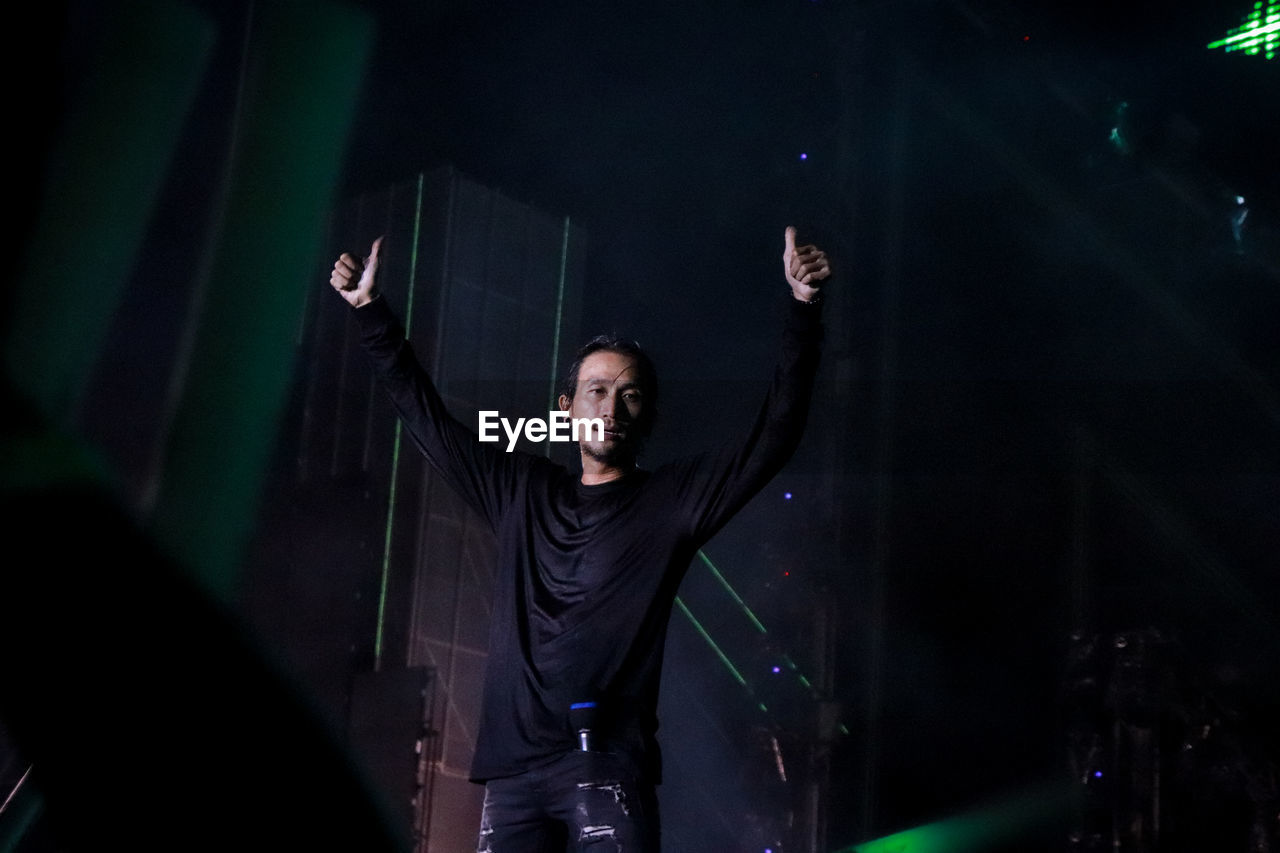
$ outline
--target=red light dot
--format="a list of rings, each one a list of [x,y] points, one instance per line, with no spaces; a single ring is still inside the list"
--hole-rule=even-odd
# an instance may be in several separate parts
[[[1022,40],[1025,42],[1029,42],[1030,38],[1030,36],[1028,35],[1024,35]]]

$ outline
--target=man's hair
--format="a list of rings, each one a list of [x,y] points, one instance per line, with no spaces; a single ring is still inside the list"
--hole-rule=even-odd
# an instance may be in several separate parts
[[[657,413],[658,387],[656,369],[651,359],[637,341],[612,334],[601,334],[591,339],[578,349],[561,386],[561,393],[571,401],[575,396],[581,367],[585,359],[596,352],[613,352],[633,358],[638,368],[640,388],[643,398],[641,421],[638,425],[646,435],[651,428]]]

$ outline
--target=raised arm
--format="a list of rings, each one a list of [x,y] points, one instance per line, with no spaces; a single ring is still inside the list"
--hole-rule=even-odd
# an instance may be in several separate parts
[[[377,277],[382,237],[373,242],[368,256],[358,260],[348,252],[338,256],[329,283],[350,306],[361,332],[361,344],[375,372],[414,443],[431,464],[466,502],[495,525],[515,493],[515,482],[523,472],[522,454],[501,452],[494,443],[481,444],[474,433],[450,414],[425,369],[421,365],[405,335],[404,327],[378,292]]]
[[[749,430],[738,440],[725,444],[718,451],[690,458],[683,476],[694,539],[703,543],[780,471],[796,450],[806,424],[823,334],[821,319],[821,289],[833,274],[825,252],[810,244],[796,246],[796,229],[788,226],[784,235],[784,274],[794,299],[787,300],[778,361],[766,398]]]

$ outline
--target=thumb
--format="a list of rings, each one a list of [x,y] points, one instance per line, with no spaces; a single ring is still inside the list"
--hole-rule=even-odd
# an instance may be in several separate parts
[[[785,245],[785,249],[786,253],[791,254],[795,252],[795,244],[796,230],[794,226],[787,226],[784,233]]]
[[[379,262],[379,255],[382,238],[381,236],[373,241],[369,255],[363,261],[363,267],[358,284],[360,288],[371,292],[376,278]]]

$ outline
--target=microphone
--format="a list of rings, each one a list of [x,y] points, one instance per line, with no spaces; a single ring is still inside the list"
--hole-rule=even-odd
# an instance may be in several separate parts
[[[597,703],[593,701],[571,703],[569,715],[571,726],[576,732],[578,736],[579,750],[584,751],[593,751],[592,733],[597,717]]]

